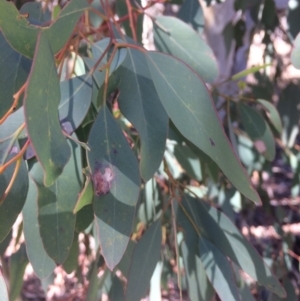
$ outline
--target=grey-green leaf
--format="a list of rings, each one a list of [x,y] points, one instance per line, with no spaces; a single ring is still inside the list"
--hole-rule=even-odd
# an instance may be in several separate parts
[[[212,285],[216,291],[222,301],[241,301],[232,270],[229,262],[227,258],[221,253],[219,249],[207,239],[200,237],[199,244],[199,249],[200,257],[207,275]]]
[[[0,269],[0,300],[5,301],[9,301],[8,293],[5,281],[1,271]]]
[[[258,102],[267,110],[270,121],[273,125],[279,134],[283,133],[282,132],[282,124],[280,116],[276,108],[271,102],[261,99],[257,99],[257,103]]]
[[[100,111],[90,131],[88,142],[90,149],[87,153],[88,162],[91,172],[94,189],[94,209],[97,232],[101,247],[101,251],[109,268],[112,270],[121,259],[126,249],[131,234],[136,204],[138,199],[140,186],[140,179],[137,160],[117,123],[106,106],[103,106]]]
[[[152,224],[137,244],[134,251],[129,272],[128,276],[128,280],[125,301],[138,301],[145,296],[150,285],[150,281],[156,265],[160,258],[161,242],[162,237],[161,228],[161,224],[160,220],[158,220]]]
[[[252,186],[251,182],[231,146],[219,120],[213,103],[205,85],[193,71],[188,68],[185,64],[170,56],[155,52],[148,53],[148,63],[157,92],[169,116],[179,131],[190,141],[215,161],[224,173],[237,189],[248,198],[253,201],[259,203],[260,199],[257,193]]]
[[[165,149],[165,145],[167,136],[168,124],[168,117],[160,101],[151,77],[145,54],[140,51],[133,49],[128,49],[126,58],[117,71],[118,81],[118,87],[120,92],[119,99],[120,110],[124,115],[134,126],[138,132],[141,140],[141,154],[140,169],[142,178],[147,181],[151,178],[158,168],[161,163]]]
[[[28,84],[25,93],[25,98],[24,107],[26,124],[28,135],[35,153],[45,172],[44,179],[45,186],[51,186],[63,171],[64,168],[70,157],[70,149],[62,132],[58,116],[58,107],[60,99],[60,91],[59,82],[55,62],[48,39],[44,34],[40,34],[37,43],[32,69],[28,80]]]
[[[56,266],[54,262],[45,251],[40,234],[39,230],[38,213],[38,192],[36,184],[33,179],[29,176],[29,188],[25,204],[22,211],[23,215],[23,229],[26,243],[26,247],[27,255],[36,275],[41,279],[48,277],[53,271]]]
[[[238,106],[241,117],[242,123],[244,127],[246,132],[253,141],[258,151],[269,161],[273,161],[275,157],[275,142],[274,137],[270,128],[260,113],[251,107],[242,103]]]
[[[22,209],[25,202],[26,197],[28,189],[28,175],[25,163],[22,159],[20,164],[20,168],[17,175],[13,185],[7,196],[4,200],[0,207],[0,242],[4,240],[9,233],[14,223]],[[1,197],[2,197],[12,177],[14,170],[16,166],[16,163],[12,163],[0,176],[0,187]],[[17,142],[12,148],[16,152],[12,152],[7,158],[6,162],[16,155],[20,150]]]
[[[82,180],[81,151],[80,147],[73,142],[69,142],[72,150],[72,155],[64,170],[63,174],[58,178],[52,186],[46,187],[43,185],[41,165],[36,163],[31,170],[31,174],[37,184],[38,190],[38,217],[40,232],[44,247],[49,256],[54,260],[56,264],[60,264],[64,262],[68,255],[73,241],[76,217],[73,213],[77,198],[82,186]]]
[[[154,24],[154,40],[157,50],[170,54],[186,63],[191,68],[206,82],[212,82],[218,77],[218,67],[213,52],[204,39],[187,24],[177,18],[168,16],[158,16]]]

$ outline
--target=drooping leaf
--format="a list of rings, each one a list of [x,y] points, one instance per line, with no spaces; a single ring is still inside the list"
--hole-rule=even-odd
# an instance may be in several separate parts
[[[1,271],[0,269],[0,299],[3,301],[9,301],[8,293],[5,281]]]
[[[206,87],[196,74],[181,62],[170,56],[159,53],[153,52],[148,55],[149,58],[148,63],[157,92],[169,116],[182,135],[214,160],[228,178],[238,190],[251,200],[258,203],[260,202],[259,196],[252,186],[250,180],[234,152],[225,134],[216,112],[212,101]]]
[[[284,290],[279,282],[250,243],[242,235],[232,222],[222,213],[213,207],[202,201],[199,201],[191,197],[186,196],[183,199],[182,203],[186,211],[197,226],[198,231],[200,232],[201,236],[211,241],[224,255],[228,257],[240,267],[245,272],[254,279],[261,285],[280,296],[284,296],[285,294]]]
[[[275,142],[274,137],[270,128],[260,113],[251,107],[241,103],[238,107],[240,112],[241,120],[246,132],[253,141],[258,151],[269,161],[273,161],[275,157]]]
[[[91,129],[88,141],[90,150],[87,154],[88,162],[92,176],[94,188],[94,209],[97,232],[101,247],[101,252],[104,257],[108,267],[112,270],[122,257],[124,253],[130,237],[136,205],[139,193],[140,179],[137,162],[136,158],[129,146],[122,132],[106,106],[101,109]]]
[[[154,40],[157,50],[170,54],[186,63],[191,68],[206,82],[212,82],[218,77],[218,68],[216,60],[211,49],[202,37],[187,24],[175,17],[163,16],[158,16],[154,25]]]
[[[35,153],[45,172],[44,183],[48,187],[52,185],[62,172],[64,167],[70,158],[70,149],[62,132],[58,116],[58,108],[60,97],[59,81],[52,51],[46,36],[42,34],[39,36],[31,72],[29,78],[28,85],[25,94],[25,102],[24,104],[26,124],[28,135]]]
[[[41,166],[39,163],[35,163],[31,170],[31,175],[37,184],[38,192],[38,217],[40,233],[45,250],[50,257],[54,260],[56,264],[61,264],[66,260],[73,242],[76,217],[73,213],[77,198],[82,186],[82,180],[81,151],[80,147],[73,142],[69,142],[72,150],[72,155],[62,174],[55,182],[52,186],[46,188],[43,184],[43,175]]]
[[[0,86],[0,104],[1,102],[0,111],[0,118],[4,117],[3,116],[12,105],[13,103],[13,96],[21,87],[25,82],[29,73],[31,66],[31,60],[23,56],[10,47],[10,46],[5,39],[2,33],[0,31],[0,79],[1,77]],[[18,104],[19,107],[21,103],[21,99]]]
[[[0,257],[2,257],[5,253],[6,250],[9,245],[12,238],[12,229],[7,236],[5,238],[0,244]]]
[[[13,301],[20,295],[23,282],[23,278],[26,266],[27,266],[28,262],[28,260],[24,243],[23,243],[17,252],[11,255],[10,260],[9,267],[10,273],[10,277],[9,284],[10,282],[9,297],[9,301]]]
[[[76,213],[80,210],[85,206],[92,204],[94,192],[93,194],[93,188],[90,177],[87,177],[84,188],[83,189],[80,194],[77,202],[73,212]]]
[[[53,271],[56,266],[54,262],[45,251],[39,230],[38,213],[38,192],[36,184],[29,176],[29,188],[25,204],[22,211],[23,215],[23,228],[26,244],[26,249],[27,255],[35,273],[41,279],[48,277]]]
[[[187,282],[187,287],[190,299],[195,300],[202,301],[211,300],[214,293],[213,287],[212,287],[210,282],[209,282],[204,269],[203,264],[200,258],[198,247],[198,236],[195,230],[186,216],[185,216],[180,209],[179,213],[180,223],[184,230],[184,240],[181,244],[181,248]]]
[[[52,25],[44,30],[51,46],[52,50],[54,54],[61,50],[61,49],[66,43],[70,37],[74,29],[75,25],[84,11],[88,8],[88,4],[86,0],[72,0],[65,5],[65,6],[60,12],[57,19],[51,24]]]
[[[160,101],[151,77],[147,63],[147,59],[143,53],[134,49],[128,49],[126,58],[117,71],[118,81],[118,86],[120,93],[118,100],[120,109],[123,114],[134,126],[138,132],[141,142],[141,154],[140,169],[142,178],[147,181],[151,178],[161,163],[165,149],[165,145],[167,136],[168,124],[168,117]]]
[[[76,130],[82,122],[86,115],[90,106],[92,97],[92,82],[91,77],[87,75],[83,75],[61,82],[60,85],[61,96],[59,106],[59,118],[62,126],[69,134]]]
[[[75,227],[77,232],[81,232],[85,230],[90,226],[94,219],[94,215],[93,208],[92,204],[88,204],[90,205],[85,206],[80,210],[77,212],[76,219],[76,223]]]
[[[161,241],[162,237],[161,228],[161,224],[160,220],[158,220],[152,224],[137,244],[134,251],[129,272],[128,276],[128,280],[126,292],[126,300],[137,301],[141,300],[145,296],[150,285],[150,280],[156,266],[156,265],[160,258]]]
[[[63,267],[66,272],[66,273],[70,274],[72,272],[77,269],[78,265],[79,245],[78,244],[78,235],[75,233],[73,242],[69,252],[68,256],[63,264]]]
[[[300,33],[299,33],[296,38],[294,42],[294,47],[291,56],[291,61],[295,68],[300,69]]]
[[[250,74],[252,74],[262,69],[264,69],[269,66],[270,66],[269,62],[268,64],[261,65],[252,67],[247,69],[240,72],[239,72],[231,77],[231,80],[237,80],[242,78]]]
[[[199,245],[199,249],[200,257],[207,275],[212,285],[216,291],[222,301],[241,301],[232,270],[229,262],[227,258],[222,254],[218,248],[208,240],[200,236]]]
[[[300,92],[300,90],[298,86],[292,83],[287,86],[281,93],[279,102],[277,107],[283,124],[283,129],[281,138],[284,145],[290,148],[294,146],[296,139],[297,135],[299,132],[299,114],[300,110],[299,105],[300,101],[298,96]]]
[[[28,14],[28,18],[27,19],[31,24],[35,25],[39,25],[49,21],[51,21],[51,13],[47,7],[44,8],[42,3],[38,2],[28,2],[23,5],[22,6],[20,10],[20,14]]]
[[[204,18],[203,10],[202,9],[199,1],[197,0],[188,0],[184,1],[177,15],[177,17],[186,23],[191,25],[194,29],[196,31],[199,33],[202,33],[205,25]]]
[[[32,58],[34,54],[37,39],[40,28],[36,26],[30,24],[27,19],[27,15],[23,15],[19,13],[16,7],[13,2],[3,1],[4,0],[0,1],[0,29],[5,38],[12,48],[16,51],[29,58]]]
[[[261,99],[257,99],[257,103],[258,101],[267,111],[269,113],[268,116],[270,120],[270,121],[278,132],[280,135],[282,132],[282,124],[279,113],[274,105],[268,101]]]
[[[28,176],[26,167],[25,162],[21,159],[20,166],[16,178],[12,187],[8,194],[0,206],[0,242],[3,241],[10,231],[14,223],[22,209],[23,205],[24,205],[28,189]],[[0,176],[0,194],[2,198],[10,182],[16,167],[16,163],[12,163]],[[12,146],[14,151],[9,154],[5,161],[6,162],[14,157],[20,150],[20,149],[17,143]]]

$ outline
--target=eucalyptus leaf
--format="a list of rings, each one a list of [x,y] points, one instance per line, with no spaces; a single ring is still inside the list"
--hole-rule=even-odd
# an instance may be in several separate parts
[[[186,63],[191,68],[196,71],[199,76],[206,82],[213,82],[218,77],[218,68],[216,60],[211,49],[202,37],[188,25],[182,21],[174,17],[164,16],[158,16],[154,24],[154,40],[156,48],[160,51],[170,54]]]
[[[158,220],[152,224],[137,244],[134,251],[128,276],[128,280],[126,292],[126,300],[137,301],[141,300],[145,296],[150,285],[150,280],[156,266],[156,265],[160,258],[160,249],[162,236],[161,229],[161,224],[160,220]]]
[[[169,116],[182,135],[214,160],[228,178],[239,191],[252,201],[259,203],[260,199],[257,193],[252,186],[251,182],[235,154],[221,125],[216,112],[212,101],[206,87],[196,74],[183,63],[173,57],[159,53],[153,52],[148,53],[148,64],[152,75],[152,79],[159,96]]]
[[[24,108],[27,131],[32,146],[45,172],[44,179],[44,184],[49,188],[61,174],[70,157],[70,149],[62,133],[57,112],[60,99],[60,91],[59,82],[54,59],[48,39],[44,34],[40,34],[38,40],[34,57],[32,71],[29,77],[25,95],[25,99]],[[47,137],[47,139],[42,139],[42,137]]]
[[[92,177],[94,189],[94,209],[97,232],[101,247],[101,251],[108,267],[112,270],[121,259],[126,249],[131,234],[136,205],[139,194],[140,179],[137,160],[134,154],[130,148],[121,130],[106,106],[103,106],[100,111],[91,129],[88,140],[88,144],[91,150],[87,152],[88,162]]]

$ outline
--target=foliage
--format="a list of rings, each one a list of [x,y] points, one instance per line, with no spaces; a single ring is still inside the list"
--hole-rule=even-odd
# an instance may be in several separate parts
[[[292,83],[281,93],[277,108],[264,94],[272,84],[266,73],[270,63],[244,70],[217,84],[218,64],[211,49],[202,35],[205,14],[197,0],[185,0],[177,16],[152,16],[155,51],[148,51],[141,45],[144,11],[159,1],[151,1],[145,8],[137,1],[96,1],[72,0],[65,4],[43,6],[40,2],[29,2],[18,10],[12,2],[0,0],[0,252],[2,258],[11,238],[11,229],[20,213],[23,217],[22,229],[25,241],[11,258],[10,266],[3,270],[10,283],[8,293],[0,270],[0,300],[15,300],[20,293],[23,274],[28,260],[39,279],[49,279],[58,264],[69,273],[77,269],[78,237],[95,240],[95,248],[86,252],[92,261],[88,275],[87,300],[93,300],[106,291],[112,300],[141,300],[150,291],[150,296],[171,278],[178,284],[180,291],[187,290],[191,300],[210,300],[216,292],[221,300],[253,300],[249,286],[239,272],[243,271],[276,298],[291,296],[293,287],[288,278],[290,258],[273,275],[271,268],[277,266],[280,260],[273,259],[266,264],[260,255],[269,258],[267,253],[259,254],[233,223],[235,212],[261,204],[261,198],[251,183],[250,177],[254,171],[267,171],[276,154],[276,140],[281,148],[281,154],[291,164],[294,174],[294,194],[299,193],[299,150],[295,145],[299,116],[298,85]],[[279,25],[274,0],[248,2],[236,0],[234,8],[243,14],[249,8],[258,27],[265,30],[266,49],[272,45],[271,34]],[[220,91],[223,84],[237,81],[240,87],[238,95],[225,95]],[[291,58],[293,63],[299,69],[300,44],[298,35]],[[220,108],[227,116],[221,122],[215,104],[216,100],[224,100]],[[254,86],[245,82],[245,76],[253,74],[260,84]],[[235,35],[224,35],[227,44],[241,39],[236,30]],[[174,258],[177,271],[169,264]],[[283,241],[290,247],[287,237],[283,235]],[[262,15],[257,11],[263,5]],[[104,273],[98,278],[99,269]]]

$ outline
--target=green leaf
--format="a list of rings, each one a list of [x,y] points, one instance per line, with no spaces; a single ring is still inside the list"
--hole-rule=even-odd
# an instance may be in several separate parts
[[[11,255],[10,260],[9,267],[10,275],[10,279],[9,284],[10,282],[9,299],[11,301],[13,301],[20,295],[23,282],[23,278],[25,270],[26,267],[28,263],[28,259],[26,253],[25,245],[23,244],[22,244],[17,252]]]
[[[8,293],[5,281],[1,271],[0,269],[0,300],[5,301],[9,301]]]
[[[268,101],[261,99],[257,99],[257,103],[258,101],[268,112],[268,116],[271,122],[279,134],[283,133],[282,132],[282,124],[279,113],[274,105]]]
[[[76,219],[76,223],[75,227],[77,232],[81,232],[87,229],[93,221],[94,219],[94,215],[93,208],[92,204],[88,204],[90,205],[85,206],[80,210],[77,212]]]
[[[29,58],[32,58],[34,54],[37,39],[40,28],[30,24],[26,18],[26,16],[19,13],[16,7],[13,2],[9,2],[2,0],[0,2],[0,28],[5,38],[12,48],[23,55]]]
[[[148,67],[146,56],[140,51],[133,49],[128,49],[126,58],[117,71],[118,81],[118,86],[120,93],[118,100],[120,109],[123,114],[134,126],[138,132],[141,140],[141,153],[140,170],[142,178],[146,181],[150,179],[160,166],[164,153],[168,127],[168,117],[160,101],[151,78],[151,74]]]
[[[24,235],[26,243],[26,249],[29,260],[32,266],[34,271],[39,278],[43,279],[49,276],[53,271],[56,266],[53,260],[49,257],[44,248],[40,234],[39,230],[38,213],[38,192],[36,184],[29,176],[29,188],[25,204],[22,211],[23,215],[23,227]]]
[[[1,77],[0,86],[0,104],[1,102],[0,111],[0,117],[1,119],[4,115],[13,104],[13,96],[21,87],[25,82],[28,76],[31,66],[31,60],[23,56],[12,49],[5,39],[2,33],[0,31],[0,79]],[[21,98],[18,105],[19,107],[21,103]]]
[[[156,265],[160,258],[161,244],[162,237],[161,228],[161,224],[160,220],[156,220],[148,229],[136,246],[133,255],[129,272],[126,293],[126,300],[134,301],[138,301],[145,296],[150,285],[150,281]]]
[[[100,111],[90,131],[88,142],[90,150],[87,154],[89,166],[91,171],[94,187],[94,209],[97,232],[101,247],[101,252],[104,257],[108,267],[112,270],[122,257],[124,253],[131,234],[136,204],[138,199],[140,186],[140,179],[137,161],[122,132],[106,106],[103,106]]]
[[[28,175],[24,160],[22,160],[20,164],[20,168],[17,175],[13,185],[7,196],[4,200],[0,207],[0,242],[4,240],[9,233],[14,223],[22,209],[23,205],[24,205],[28,189]],[[1,197],[4,192],[9,184],[16,166],[16,163],[12,163],[0,176],[0,187]],[[7,158],[6,162],[16,155],[20,150],[18,145],[14,143],[13,149],[14,151],[9,154]]]
[[[59,118],[62,126],[66,132],[71,133],[78,128],[84,119],[89,109],[91,104],[92,94],[92,81],[91,77],[87,75],[76,77],[69,80],[64,81],[60,83],[60,87],[61,95],[59,106]]]
[[[185,196],[183,199],[182,203],[185,209],[196,225],[201,237],[208,239],[226,256],[236,263],[240,268],[261,285],[280,296],[284,296],[285,293],[281,285],[275,276],[274,276],[253,247],[241,234],[232,222],[222,213],[215,208],[202,201],[197,200],[191,197]]]
[[[51,21],[51,13],[48,8],[49,7],[43,7],[43,4],[39,2],[28,2],[23,5],[22,6],[20,10],[20,14],[29,14],[28,18],[27,18],[30,23],[34,25],[36,25],[40,23],[42,24],[46,22]]]
[[[69,253],[68,256],[63,264],[63,267],[66,272],[67,273],[69,274],[77,269],[78,265],[79,246],[78,243],[78,235],[75,233],[73,242]]]
[[[296,38],[294,42],[294,47],[292,51],[291,57],[291,61],[295,68],[300,69],[300,33],[299,33]]]
[[[181,218],[181,224],[184,228],[184,234],[185,240],[181,244],[181,248],[187,282],[187,287],[189,296],[191,300],[195,300],[202,301],[211,300],[214,294],[213,288],[206,275],[203,265],[199,256],[198,245],[198,238],[197,234],[188,219],[182,213]]]
[[[200,257],[207,275],[212,285],[216,291],[222,301],[241,301],[239,294],[234,278],[231,266],[226,257],[216,248],[214,244],[202,237],[200,237],[199,243],[199,247]]]
[[[268,161],[273,161],[275,157],[275,142],[274,137],[271,130],[269,126],[260,113],[251,107],[240,103],[238,106],[241,118],[241,120],[246,132],[253,141],[259,153],[261,153]]]
[[[5,254],[6,250],[10,243],[12,238],[12,229],[7,236],[5,238],[0,244],[0,257],[1,257]]]
[[[62,48],[66,43],[70,37],[74,29],[77,22],[84,11],[89,6],[86,0],[72,0],[66,4],[64,8],[60,12],[58,17],[51,25],[51,26],[45,29],[45,33],[48,39],[52,49],[53,53],[55,54],[62,49]]]
[[[60,97],[59,81],[56,69],[54,58],[48,41],[45,35],[41,34],[38,39],[34,60],[27,87],[25,94],[25,101],[24,105],[25,113],[25,117],[28,135],[35,153],[45,172],[44,182],[47,187],[51,186],[63,171],[63,169],[70,157],[70,150],[65,138],[62,133],[58,116],[58,108]]]
[[[83,189],[79,195],[79,197],[73,212],[75,214],[85,206],[92,204],[93,196],[93,188],[90,177],[87,177],[84,188]]]
[[[300,94],[300,90],[299,86],[295,85],[296,84],[291,83],[281,93],[277,108],[279,112],[283,125],[283,130],[281,138],[284,145],[290,148],[294,146],[296,139],[297,135],[299,132],[299,114],[300,110],[299,106],[300,102],[298,95]]]
[[[212,51],[203,38],[188,25],[177,18],[168,16],[158,16],[154,25],[154,40],[157,50],[170,54],[186,63],[191,68],[196,71],[201,78],[206,82],[212,82],[218,77],[218,68],[217,63]],[[181,74],[179,71],[177,74]]]
[[[56,264],[60,264],[65,261],[69,253],[73,241],[76,217],[73,213],[77,198],[82,186],[82,180],[81,151],[80,147],[71,141],[70,144],[72,151],[72,155],[62,174],[55,182],[52,186],[46,188],[43,184],[43,175],[41,165],[36,162],[32,168],[31,175],[37,184],[38,190],[38,217],[40,233],[45,250],[50,257],[54,260]]]
[[[240,72],[239,72],[231,77],[230,80],[237,80],[242,78],[250,74],[256,73],[258,71],[267,67],[271,65],[270,63],[262,65],[258,66],[255,66],[247,69]]]
[[[258,195],[252,186],[251,182],[238,159],[235,155],[216,113],[214,105],[210,97],[206,87],[196,74],[181,62],[170,56],[159,53],[153,52],[148,54],[149,58],[148,63],[156,89],[163,104],[169,116],[182,135],[214,160],[232,183],[241,193],[254,202],[259,203],[260,199]]]
[[[191,25],[195,31],[199,32],[197,33],[202,33],[205,25],[204,15],[199,1],[197,0],[186,0],[182,5],[177,15],[177,17],[186,23]]]

